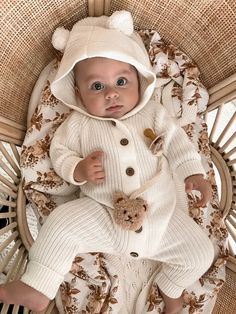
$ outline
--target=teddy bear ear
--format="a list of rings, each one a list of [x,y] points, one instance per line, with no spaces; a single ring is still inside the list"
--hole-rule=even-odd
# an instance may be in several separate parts
[[[138,200],[142,205],[144,209],[144,211],[147,211],[148,207],[147,203],[143,198],[139,197],[135,199]]]
[[[121,11],[117,11],[112,14],[108,19],[107,23],[107,27],[111,29],[115,29],[120,31],[129,36],[134,32],[133,20],[130,12],[123,10]]]
[[[122,192],[115,192],[113,195],[113,200],[114,204],[119,203],[119,202],[128,198],[126,194]]]
[[[70,33],[69,30],[68,30],[63,27],[58,27],[53,34],[52,39],[52,43],[53,47],[63,53],[64,51],[69,38]]]

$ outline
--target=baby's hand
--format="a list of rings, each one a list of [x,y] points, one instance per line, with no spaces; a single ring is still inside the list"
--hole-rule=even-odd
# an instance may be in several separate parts
[[[200,191],[201,195],[201,198],[197,203],[198,206],[205,207],[208,201],[210,201],[212,194],[212,192],[210,184],[207,180],[204,179],[203,175],[199,174],[198,174],[187,177],[185,180],[185,190],[187,193],[191,193],[193,191],[191,190],[196,190]]]
[[[103,182],[105,177],[105,173],[103,169],[101,158],[104,154],[102,151],[95,151],[89,155],[84,159],[78,163],[74,171],[74,180],[80,182],[86,181],[91,182],[98,184]]]

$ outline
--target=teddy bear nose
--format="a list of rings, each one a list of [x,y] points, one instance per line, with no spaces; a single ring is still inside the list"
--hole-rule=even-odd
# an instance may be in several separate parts
[[[128,214],[128,218],[131,219],[133,217],[129,215]]]

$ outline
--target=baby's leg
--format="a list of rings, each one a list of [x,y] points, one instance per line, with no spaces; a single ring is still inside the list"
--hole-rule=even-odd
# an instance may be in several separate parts
[[[22,305],[34,311],[39,312],[43,311],[48,305],[50,300],[45,296],[36,290],[32,288],[20,281],[15,281],[9,283],[5,285],[0,285],[0,301],[7,304],[11,304]]]
[[[157,253],[156,257],[159,261],[163,262],[162,269],[155,279],[162,293],[165,303],[166,309],[166,313],[170,314],[178,312],[182,302],[181,297],[183,290],[192,284],[204,274],[212,264],[214,257],[214,249],[212,243],[202,229],[188,216],[180,210],[176,210],[172,218],[164,235]]]
[[[114,230],[112,219],[106,209],[91,199],[84,197],[84,198],[72,201],[62,205],[55,209],[42,227],[36,240],[29,252],[29,262],[25,273],[22,277],[20,282],[11,283],[1,286],[0,293],[0,299],[7,303],[20,304],[30,308],[36,309],[32,301],[33,296],[37,294],[38,310],[45,307],[50,299],[54,298],[61,283],[64,279],[64,275],[69,272],[74,258],[78,253],[106,251],[110,253],[112,249],[112,242]],[[18,291],[10,297],[10,290]],[[18,289],[21,284],[23,293]]]

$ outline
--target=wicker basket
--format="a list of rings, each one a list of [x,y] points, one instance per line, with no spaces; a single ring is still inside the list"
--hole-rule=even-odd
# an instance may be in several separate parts
[[[30,0],[26,1],[18,0],[2,0],[1,5],[1,44],[0,91],[1,95],[0,106],[0,151],[3,157],[0,162],[0,205],[4,206],[6,212],[0,212],[0,222],[5,219],[9,219],[9,224],[0,230],[1,241],[0,246],[0,253],[7,252],[0,264],[1,271],[5,274],[7,280],[19,278],[24,270],[27,259],[27,251],[33,242],[33,238],[29,230],[26,215],[25,199],[21,186],[21,176],[19,168],[19,150],[24,138],[26,127],[28,104],[32,89],[41,71],[55,56],[54,52],[50,43],[53,30],[60,25],[70,28],[76,21],[87,16],[98,16],[104,14],[108,15],[114,11],[124,9],[130,11],[133,15],[136,28],[151,29],[158,29],[163,39],[176,45],[194,60],[200,68],[203,82],[209,90],[210,96],[209,106],[205,114],[214,116],[214,121],[211,127],[210,137],[213,162],[218,170],[221,183],[221,207],[225,216],[231,240],[226,284],[219,294],[213,313],[231,314],[236,312],[236,261],[235,256],[236,234],[236,151],[235,112],[228,113],[228,102],[236,98],[236,60],[235,56],[236,46],[236,2],[232,0],[201,0],[197,1],[183,0],[157,0],[130,1],[84,0]],[[46,313],[56,311],[52,302]],[[4,305],[0,313],[7,313],[8,306]],[[11,313],[17,313],[19,307],[14,307]],[[226,111],[228,115],[228,122],[224,124]],[[6,251],[10,244],[12,249]],[[232,135],[228,136],[229,129]]]

